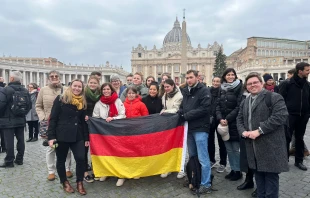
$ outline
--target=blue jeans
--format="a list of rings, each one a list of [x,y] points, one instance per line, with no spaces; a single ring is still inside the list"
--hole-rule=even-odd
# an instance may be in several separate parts
[[[279,196],[279,174],[277,173],[258,172],[255,172],[255,177],[257,188],[257,197],[260,198],[278,198]]]
[[[238,141],[224,141],[227,152],[230,165],[232,170],[236,171],[240,171],[240,142]]]
[[[187,142],[189,157],[190,157],[198,155],[198,158],[201,165],[201,185],[205,186],[206,187],[210,187],[211,185],[211,169],[209,156],[208,151],[208,133],[206,132],[190,132],[188,133]]]

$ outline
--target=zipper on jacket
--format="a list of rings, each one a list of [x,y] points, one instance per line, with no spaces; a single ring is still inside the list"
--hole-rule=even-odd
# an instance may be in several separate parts
[[[303,87],[301,90],[301,102],[300,111],[300,115],[301,117],[302,105],[302,101],[303,91]]]

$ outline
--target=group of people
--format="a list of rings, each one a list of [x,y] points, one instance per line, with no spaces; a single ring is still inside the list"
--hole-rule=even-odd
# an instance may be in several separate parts
[[[144,81],[142,73],[127,76],[126,85],[122,85],[119,75],[111,75],[109,83],[100,84],[101,72],[93,72],[86,85],[79,79],[73,80],[67,88],[61,84],[60,74],[57,70],[49,72],[49,84],[38,91],[36,83],[30,83],[28,87],[29,97],[32,103],[32,107],[26,117],[16,116],[10,110],[12,101],[8,100],[15,90],[26,91],[21,84],[21,74],[17,71],[11,72],[10,83],[4,88],[0,88],[0,112],[5,112],[0,115],[0,125],[5,138],[7,156],[4,163],[0,167],[13,167],[15,163],[22,166],[25,147],[24,140],[24,128],[27,117],[29,129],[29,138],[27,142],[38,141],[38,122],[42,123],[49,121],[47,136],[49,146],[46,151],[46,159],[48,170],[48,180],[55,180],[56,169],[64,190],[70,193],[75,191],[70,184],[67,178],[72,177],[71,166],[71,153],[73,153],[76,163],[76,173],[77,191],[82,195],[87,194],[82,182],[105,181],[106,177],[98,178],[90,174],[91,167],[88,162],[88,153],[90,144],[87,123],[89,117],[104,119],[107,123],[113,120],[131,118],[152,114],[175,113],[179,114],[179,119],[188,122],[187,146],[189,157],[198,156],[201,167],[201,182],[198,192],[202,194],[212,192],[211,169],[217,165],[216,171],[220,173],[225,171],[228,157],[231,170],[224,178],[235,182],[243,177],[242,171],[246,173],[246,179],[237,189],[242,190],[254,187],[253,177],[255,177],[257,188],[251,196],[264,197],[278,197],[279,189],[279,173],[288,171],[288,156],[295,151],[295,166],[302,170],[308,170],[302,161],[307,150],[303,140],[310,113],[310,85],[307,79],[310,69],[310,64],[301,62],[297,64],[295,70],[289,71],[294,74],[276,86],[271,74],[264,74],[263,79],[259,73],[251,72],[246,78],[244,83],[238,79],[236,72],[233,68],[227,68],[221,77],[215,76],[212,80],[212,84],[210,88],[205,85],[197,70],[188,70],[185,76],[186,83],[178,86],[167,72],[161,75],[161,82],[156,82],[154,77],[148,76]],[[218,166],[215,158],[215,133],[218,141],[220,158]],[[115,186],[122,186],[127,178],[119,178]],[[17,156],[14,155],[14,133],[17,139]],[[290,143],[293,136],[296,142],[290,150]],[[186,174],[179,172],[176,178],[183,178]],[[166,178],[170,173],[163,173],[161,177]]]

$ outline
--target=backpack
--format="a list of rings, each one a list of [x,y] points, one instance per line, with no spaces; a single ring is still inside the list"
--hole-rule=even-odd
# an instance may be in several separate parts
[[[189,160],[186,166],[186,172],[188,179],[188,186],[189,188],[192,192],[192,194],[197,195],[199,198],[200,196],[198,191],[201,183],[201,165],[199,161],[198,156],[192,156]],[[212,186],[214,176],[211,172],[211,184]],[[215,191],[217,190],[213,189],[211,190]]]
[[[18,117],[22,117],[27,115],[28,112],[32,109],[32,105],[31,98],[29,92],[25,89],[21,89],[17,90],[14,90],[13,95],[12,93],[11,105],[10,109],[14,116]],[[11,89],[13,89],[12,87]]]
[[[201,167],[200,163],[198,159],[198,156],[192,156],[189,160],[186,166],[186,173],[188,178],[189,188],[190,190],[194,191],[198,191],[199,187],[200,187],[201,179]]]

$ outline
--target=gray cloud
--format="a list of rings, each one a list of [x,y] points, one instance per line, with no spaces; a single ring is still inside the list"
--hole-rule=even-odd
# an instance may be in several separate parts
[[[285,0],[280,2],[276,0],[235,0],[217,1],[205,0],[183,1],[172,0],[168,1],[116,0],[112,1],[102,0],[84,0],[80,1],[70,0],[2,0],[0,10],[0,53],[14,56],[43,57],[54,57],[66,63],[91,64],[102,64],[109,60],[111,64],[123,65],[126,70],[130,72],[130,60],[132,47],[141,44],[149,49],[156,45],[159,49],[165,36],[172,28],[176,16],[182,21],[183,7],[186,11],[187,31],[195,48],[199,43],[204,47],[216,41],[224,45],[224,50],[227,55],[246,45],[246,38],[253,36],[275,37],[302,40],[310,40],[308,31],[310,18],[309,10],[310,4],[309,0]]]

